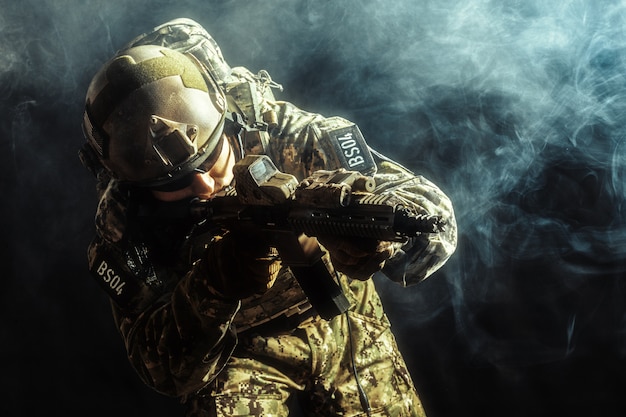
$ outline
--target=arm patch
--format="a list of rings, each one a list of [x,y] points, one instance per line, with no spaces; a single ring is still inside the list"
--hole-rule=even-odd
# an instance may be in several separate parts
[[[148,303],[160,296],[163,285],[157,277],[151,264],[142,254],[141,250],[128,251],[123,253],[112,248],[100,237],[96,237],[89,248],[89,270],[98,284],[109,296],[116,305],[125,310],[142,309]]]
[[[363,137],[357,125],[352,124],[348,126],[336,128],[321,129],[322,137],[321,143],[326,153],[333,159],[339,162],[340,166],[351,171],[357,171],[365,175],[374,175],[378,170],[368,146]]]

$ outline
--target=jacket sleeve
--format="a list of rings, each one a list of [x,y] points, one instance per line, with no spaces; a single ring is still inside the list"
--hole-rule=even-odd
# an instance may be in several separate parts
[[[394,255],[386,263],[382,272],[392,280],[404,286],[412,285],[423,280],[442,267],[454,252],[457,244],[457,226],[452,204],[449,198],[434,184],[422,176],[413,174],[395,162],[374,155],[379,170],[375,176],[377,186],[375,192],[382,193],[391,193],[401,200],[405,206],[414,208],[417,213],[439,216],[445,223],[444,230],[437,233],[423,234],[410,239],[406,244],[397,246]]]
[[[446,224],[444,232],[424,234],[409,240],[405,245],[396,245],[395,254],[387,262],[383,271],[390,279],[405,286],[414,284],[426,278],[439,269],[455,251],[457,243],[457,227],[453,207],[449,198],[434,183],[419,175],[415,175],[407,169],[370,148],[376,167],[375,179],[376,185],[375,193],[394,195],[419,213],[440,216]],[[324,117],[319,114],[304,111],[289,103],[277,101],[269,104],[276,115],[277,125],[271,132],[266,151],[280,170],[296,176],[300,181],[320,169],[351,168],[343,166],[341,160],[328,150],[336,149],[335,145],[324,142],[332,140],[332,136],[322,133],[331,130],[339,131],[355,124],[340,117]]]
[[[240,301],[223,298],[211,285],[205,259],[200,259],[187,270],[161,265],[153,259],[141,255],[147,252],[141,248],[141,242],[131,242],[126,231],[126,202],[122,194],[116,191],[114,180],[101,198],[96,217],[96,236],[89,248],[88,259],[91,272],[101,285],[108,285],[104,280],[109,269],[118,282],[124,282],[124,299],[117,299],[116,291],[110,291],[114,318],[125,344],[130,362],[145,383],[161,393],[172,396],[183,396],[197,391],[209,382],[220,370],[231,354],[237,340],[231,323],[240,306]]]
[[[114,318],[123,337],[130,362],[147,385],[162,393],[172,396],[183,396],[198,391],[216,376],[229,358],[236,344],[236,335],[231,325],[234,317],[239,308],[239,301],[223,299],[213,291],[203,278],[207,273],[201,260],[180,280],[171,293],[166,293],[162,298],[136,317],[127,316],[122,309],[114,306]]]

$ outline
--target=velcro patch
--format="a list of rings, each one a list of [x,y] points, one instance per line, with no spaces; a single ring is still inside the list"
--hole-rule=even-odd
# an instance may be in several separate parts
[[[343,168],[352,171],[358,171],[365,175],[372,175],[376,173],[377,168],[367,144],[364,139],[358,127],[354,124],[350,126],[331,130],[323,130],[322,135],[325,136],[325,142],[331,145],[334,156],[340,163]]]
[[[118,306],[122,307],[127,306],[130,301],[140,292],[140,287],[136,278],[130,273],[116,262],[115,257],[107,255],[105,251],[99,250],[92,262],[90,271],[100,286],[108,293],[110,297]]]

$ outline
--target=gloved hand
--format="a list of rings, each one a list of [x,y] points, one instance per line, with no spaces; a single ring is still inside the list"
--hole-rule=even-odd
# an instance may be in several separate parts
[[[206,258],[209,283],[221,294],[225,297],[235,299],[242,299],[257,294],[262,294],[273,286],[281,267],[281,263],[276,249],[270,246],[262,236],[253,235],[236,232],[227,232],[223,235],[217,238],[207,247]]]
[[[318,237],[318,241],[328,250],[333,264],[336,269],[352,278],[362,280],[367,280],[376,272],[382,269],[386,260],[390,258],[394,252],[394,248],[392,242],[369,239],[346,237],[327,236],[323,237]]]

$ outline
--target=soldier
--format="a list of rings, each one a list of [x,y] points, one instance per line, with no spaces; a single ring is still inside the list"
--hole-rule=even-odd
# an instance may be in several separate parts
[[[96,235],[87,251],[91,273],[111,297],[114,319],[122,335],[130,362],[145,383],[160,393],[181,398],[187,404],[189,416],[287,416],[294,396],[306,414],[329,416],[421,416],[425,413],[398,348],[371,278],[378,270],[405,287],[421,281],[441,267],[456,249],[456,225],[450,201],[435,185],[367,147],[356,125],[340,117],[326,117],[304,111],[287,102],[276,100],[271,89],[277,86],[265,71],[255,74],[242,67],[230,68],[211,36],[195,21],[177,18],[141,36],[119,51],[94,77],[87,91],[83,128],[87,140],[80,153],[83,163],[96,175],[99,200],[96,217]],[[157,209],[163,203],[189,202],[193,198],[208,199],[233,185],[233,166],[246,155],[267,154],[279,170],[303,181],[320,170],[347,169],[375,177],[374,194],[390,195],[419,213],[439,216],[447,223],[444,231],[420,234],[403,243],[321,235],[318,240],[301,234],[297,242],[307,256],[320,252],[324,267],[335,278],[348,304],[345,312],[321,318],[270,240],[262,235],[206,226],[186,216],[160,216]]]

